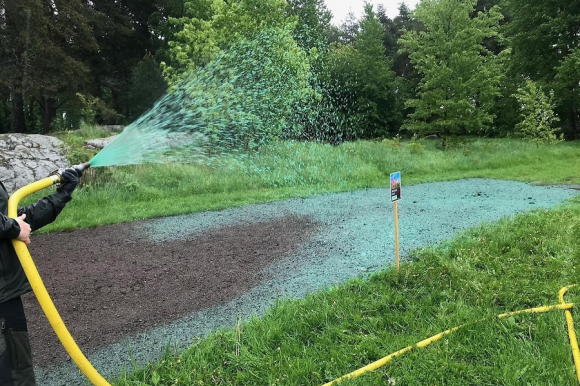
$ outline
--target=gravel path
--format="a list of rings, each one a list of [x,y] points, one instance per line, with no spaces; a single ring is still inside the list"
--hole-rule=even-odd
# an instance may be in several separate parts
[[[279,297],[300,297],[350,278],[377,271],[393,263],[394,253],[392,208],[387,190],[371,189],[347,193],[333,194],[146,221],[67,233],[34,236],[32,253],[64,319],[92,363],[105,377],[113,379],[124,369],[132,370],[132,362],[141,365],[159,357],[168,342],[180,348],[187,346],[192,340],[218,328],[235,326],[236,318],[262,314]],[[472,179],[403,187],[403,199],[399,205],[400,240],[402,256],[412,249],[442,241],[465,229],[532,209],[549,208],[577,194],[575,190],[558,187],[543,187],[517,182],[483,179]],[[49,325],[38,311],[33,298],[29,296],[26,300],[39,385],[51,386],[87,384],[72,362],[55,353],[63,350],[45,327]],[[74,240],[78,253],[57,255],[64,239]],[[41,250],[50,251],[42,257]],[[56,248],[47,248],[53,242]]]

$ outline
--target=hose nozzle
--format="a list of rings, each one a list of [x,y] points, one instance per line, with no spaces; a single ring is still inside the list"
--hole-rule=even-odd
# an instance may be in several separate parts
[[[86,169],[90,168],[91,166],[89,162],[85,162],[77,165],[72,166],[71,168],[76,170],[79,176],[80,177]]]
[[[59,169],[52,172],[51,175],[55,175],[59,177],[59,180],[63,172],[68,169],[74,169],[77,173],[79,177],[80,178],[85,170],[89,168],[91,166],[89,162],[84,162],[86,163],[83,163],[65,168]]]

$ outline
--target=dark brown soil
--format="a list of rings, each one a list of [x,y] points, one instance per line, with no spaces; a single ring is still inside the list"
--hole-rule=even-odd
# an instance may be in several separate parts
[[[135,224],[123,224],[62,233],[34,235],[30,250],[46,286],[67,327],[83,351],[89,351],[120,340],[124,337],[170,322],[189,313],[229,301],[265,279],[263,269],[275,260],[292,254],[317,229],[317,224],[305,217],[290,216],[268,222],[229,226],[205,232],[190,239],[160,244],[134,237]],[[24,298],[35,364],[40,366],[68,358],[33,295],[29,294]]]

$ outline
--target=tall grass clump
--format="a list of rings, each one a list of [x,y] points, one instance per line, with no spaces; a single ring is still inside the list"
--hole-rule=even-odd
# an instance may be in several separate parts
[[[241,161],[240,165],[249,179],[257,181],[263,187],[273,188],[286,187],[313,187],[321,189],[327,187],[348,189],[354,181],[367,182],[368,185],[376,185],[385,176],[371,164],[366,163],[346,148],[342,148],[331,145],[305,142],[281,141],[267,146],[261,151]]]

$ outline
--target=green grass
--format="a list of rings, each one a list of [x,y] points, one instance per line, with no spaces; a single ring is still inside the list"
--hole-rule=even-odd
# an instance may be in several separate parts
[[[363,141],[335,146],[311,143],[277,142],[262,149],[259,153],[241,158],[223,159],[210,166],[173,164],[92,169],[85,179],[85,185],[76,191],[73,200],[55,223],[42,231],[50,231],[90,227],[162,216],[225,208],[242,205],[324,193],[388,186],[390,172],[402,170],[403,185],[475,177],[484,177],[546,183],[580,183],[580,142],[561,143],[556,146],[537,146],[520,140],[508,139],[480,139],[462,144],[456,144],[454,148],[444,151],[437,147],[438,143],[427,142],[423,154],[412,154],[407,143],[397,146],[391,143]],[[82,134],[70,133],[64,138],[72,147],[72,160],[76,163],[88,159],[92,153],[80,149]]]
[[[342,384],[349,385],[577,385],[562,311],[531,315],[521,315],[499,320],[492,317],[504,312],[557,303],[557,295],[560,288],[580,281],[580,199],[576,198],[554,210],[540,210],[504,220],[495,225],[476,228],[438,246],[414,251],[408,263],[402,264],[399,276],[392,268],[366,279],[356,279],[299,300],[282,300],[261,318],[255,318],[241,325],[240,329],[217,331],[204,340],[197,340],[187,351],[177,354],[167,353],[163,359],[116,381],[113,385],[315,385],[324,383],[407,346],[454,326],[470,323],[467,327],[427,347],[405,354],[378,370]],[[580,291],[572,289],[565,299],[570,302],[580,301]]]

